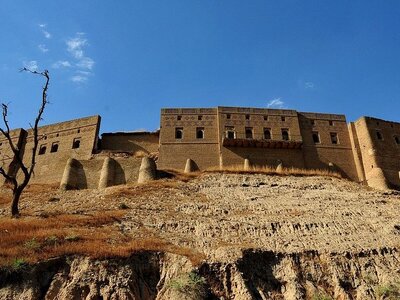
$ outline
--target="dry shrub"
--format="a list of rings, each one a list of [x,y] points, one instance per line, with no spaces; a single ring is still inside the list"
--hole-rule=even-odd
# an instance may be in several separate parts
[[[277,171],[275,167],[267,166],[251,166],[249,170],[245,170],[243,165],[235,165],[231,166],[227,166],[222,168],[218,167],[214,167],[206,169],[204,173],[210,172],[213,173],[217,172],[218,173],[255,174],[277,175],[282,176],[327,176],[331,177],[342,178],[341,174],[332,171],[327,169],[312,169],[290,168],[284,168],[283,167],[281,171]]]
[[[46,219],[40,219],[29,217],[18,219],[5,218],[0,220],[0,265],[9,265],[16,259],[23,259],[27,262],[32,263],[45,259],[66,255],[80,254],[89,256],[93,258],[122,257],[129,257],[133,252],[142,251],[165,251],[187,256],[195,265],[199,264],[204,258],[203,254],[191,249],[179,247],[154,236],[150,236],[146,238],[132,239],[121,233],[116,225],[124,215],[125,211],[110,211],[89,215],[63,215],[53,216]]]

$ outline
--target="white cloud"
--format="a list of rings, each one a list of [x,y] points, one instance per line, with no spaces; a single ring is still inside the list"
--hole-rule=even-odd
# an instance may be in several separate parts
[[[305,82],[304,84],[304,88],[307,89],[313,89],[315,86],[313,82]]]
[[[46,39],[49,39],[53,36],[45,29],[47,26],[47,24],[40,24],[38,25],[41,29],[42,33]]]
[[[85,71],[79,70],[77,71],[76,72],[76,73],[81,74],[87,76],[91,75],[92,73],[88,71]]]
[[[45,38],[50,39],[52,36],[48,31],[44,30],[41,32],[44,34]]]
[[[23,64],[24,67],[32,71],[34,71],[38,70],[38,66],[37,61],[33,60],[31,61],[27,61],[29,62],[24,61]]]
[[[83,83],[87,81],[88,77],[80,75],[75,75],[71,77],[71,81],[78,83]]]
[[[50,50],[46,47],[47,46],[43,44],[39,44],[38,47],[41,52],[45,53],[49,51]]]
[[[93,67],[95,62],[94,61],[94,60],[88,57],[83,57],[77,64],[77,66],[84,69],[89,69],[90,71]]]
[[[64,67],[65,68],[70,67],[72,66],[70,62],[68,61],[64,61],[60,60],[52,64],[52,67],[56,69]]]
[[[277,98],[270,100],[267,105],[268,108],[284,108],[284,102],[280,99],[282,98]]]
[[[71,38],[66,41],[67,47],[67,51],[71,53],[76,59],[82,59],[84,55],[84,53],[83,48],[87,45],[87,41],[85,38],[79,37],[74,37],[76,38]]]

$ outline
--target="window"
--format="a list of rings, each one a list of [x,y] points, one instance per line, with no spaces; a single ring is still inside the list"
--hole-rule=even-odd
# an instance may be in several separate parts
[[[398,146],[400,143],[400,138],[397,136],[395,136],[394,138],[395,140],[395,142]]]
[[[58,134],[57,132],[56,137],[59,137],[59,133]]]
[[[376,135],[378,139],[379,140],[383,140],[383,137],[380,131],[376,131]]]
[[[180,115],[179,116],[178,114],[177,119],[179,122],[182,118],[182,116]]]
[[[287,129],[283,129],[281,130],[282,136],[282,140],[287,141],[289,140],[289,130]]]
[[[231,119],[231,114],[227,114],[226,117],[226,119]]]
[[[252,139],[253,137],[253,128],[248,127],[248,128],[245,129],[245,133],[246,139]]]
[[[319,134],[318,132],[313,132],[312,135],[313,141],[315,144],[319,144],[320,143],[320,139]]]
[[[315,120],[311,120],[310,122],[312,126],[315,126]]]
[[[183,128],[175,128],[175,139],[182,139],[183,137]]]
[[[47,148],[46,145],[41,145],[39,149],[38,155],[42,155],[45,154]]]
[[[199,127],[197,128],[196,129],[196,138],[199,139],[204,139],[204,129],[203,127]]]
[[[59,143],[58,142],[54,142],[51,147],[50,152],[52,153],[57,152],[59,147]]]
[[[338,138],[338,137],[337,133],[330,133],[331,143],[333,144],[337,144],[339,143]]]
[[[77,133],[80,133],[80,129],[79,130],[78,128]]]
[[[80,147],[80,138],[75,138],[73,142],[72,148],[75,149],[81,148]]]
[[[283,115],[281,118],[281,121],[285,122],[286,120],[286,119]]]
[[[332,126],[334,125],[333,121],[329,120],[329,125]]]
[[[250,115],[247,114],[245,117],[246,120],[250,120]]]
[[[264,139],[269,140],[271,139],[271,130],[268,128],[264,128]]]
[[[234,127],[228,126],[226,128],[225,126],[226,138],[231,139],[235,139],[236,135]]]
[[[202,114],[201,116],[200,114],[198,117],[198,120],[202,120],[203,118]]]
[[[268,116],[266,115],[263,116],[264,121],[268,121]]]

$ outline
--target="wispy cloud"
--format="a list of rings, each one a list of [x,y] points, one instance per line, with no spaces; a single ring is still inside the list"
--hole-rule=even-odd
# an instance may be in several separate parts
[[[40,27],[43,34],[46,39],[50,39],[52,36],[47,30],[47,25],[45,24],[39,24],[39,28]]]
[[[23,62],[23,66],[27,68],[32,71],[34,71],[38,70],[38,64],[36,60],[31,60],[33,61],[25,61]]]
[[[298,87],[301,89],[308,90],[312,90],[316,88],[316,86],[314,82],[307,80],[309,81],[305,81],[301,79],[299,79],[298,82]]]
[[[88,79],[88,77],[87,76],[76,74],[78,75],[75,75],[71,77],[71,81],[75,82],[76,83],[83,83],[87,81]]]
[[[280,99],[282,98],[277,98],[270,100],[267,105],[268,108],[284,108],[284,102]]]
[[[56,69],[63,68],[67,68],[72,66],[70,62],[65,60],[65,61],[60,60],[52,64],[52,67]]]
[[[94,60],[85,54],[86,48],[89,44],[87,38],[85,37],[85,33],[81,32],[77,32],[75,37],[67,39],[66,44],[68,53],[70,53],[74,60],[74,66],[77,68],[76,75],[72,76],[71,79],[73,82],[80,82],[78,83],[87,82],[88,78],[92,73],[90,72],[93,68],[95,64]]]
[[[305,82],[304,84],[304,88],[307,89],[314,89],[315,86],[313,82]]]
[[[45,53],[49,51],[50,50],[46,47],[47,46],[43,44],[39,44],[38,47],[41,52]]]
[[[95,62],[94,61],[94,60],[88,57],[83,57],[77,64],[78,67],[85,69],[91,70],[93,67]]]

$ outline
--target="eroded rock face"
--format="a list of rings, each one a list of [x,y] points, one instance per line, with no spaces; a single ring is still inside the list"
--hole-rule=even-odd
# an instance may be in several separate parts
[[[85,257],[75,257],[49,260],[21,271],[9,271],[3,270],[0,274],[0,299],[121,299],[156,299],[160,300],[173,299],[285,299],[289,300],[312,299],[380,299],[385,291],[398,295],[400,287],[395,284],[399,282],[400,258],[397,250],[385,248],[357,253],[320,253],[313,251],[298,253],[275,253],[271,251],[261,251],[245,250],[240,259],[230,262],[204,262],[200,267],[194,267],[186,257],[172,254],[148,252],[133,255],[129,258],[123,259],[95,260]]]

